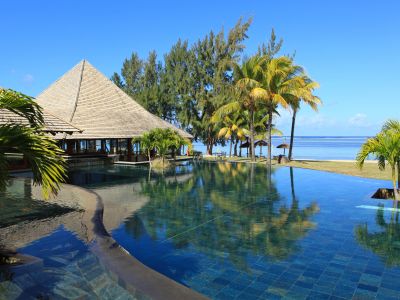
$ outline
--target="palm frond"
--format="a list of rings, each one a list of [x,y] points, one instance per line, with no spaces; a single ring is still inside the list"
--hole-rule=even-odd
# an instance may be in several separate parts
[[[48,197],[50,193],[56,193],[59,188],[60,183],[65,182],[66,174],[65,169],[66,165],[64,160],[61,156],[63,152],[52,139],[36,128],[32,128],[13,124],[8,124],[0,127],[0,153],[2,153],[2,165],[7,164],[6,159],[5,152],[11,152],[22,153],[29,162],[32,170],[34,183],[42,186],[44,196]],[[0,187],[6,186],[6,179],[3,174],[0,178]]]

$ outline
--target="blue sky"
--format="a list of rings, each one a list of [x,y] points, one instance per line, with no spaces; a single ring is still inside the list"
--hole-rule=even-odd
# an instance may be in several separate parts
[[[2,44],[0,48],[0,86],[11,88],[35,96],[82,59],[87,59],[108,77],[115,71],[119,71],[123,60],[134,50],[144,57],[154,48],[160,56],[164,54],[179,37],[193,42],[207,34],[211,29],[217,31],[222,27],[231,28],[240,17],[253,18],[245,53],[252,54],[260,43],[266,41],[272,27],[284,41],[283,54],[296,52],[297,63],[304,66],[312,78],[321,84],[318,94],[325,102],[317,114],[304,107],[299,114],[297,135],[374,135],[385,119],[400,117],[399,109],[400,65],[400,1],[349,0],[345,1],[290,0],[286,1],[97,1],[14,1],[2,1],[0,33]],[[290,115],[287,111],[282,113],[276,124],[284,133],[289,134]]]

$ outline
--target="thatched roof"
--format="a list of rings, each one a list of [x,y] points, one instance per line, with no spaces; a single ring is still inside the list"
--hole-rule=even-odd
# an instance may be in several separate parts
[[[71,139],[91,139],[124,138],[139,137],[144,133],[156,128],[171,128],[175,130],[183,137],[192,138],[191,135],[169,123],[152,114],[146,110],[118,87],[109,79],[95,68],[87,61],[83,60],[60,78],[38,96],[37,101],[42,107],[47,108],[62,118],[67,120],[84,131],[80,134],[74,134],[64,138]]]
[[[57,117],[48,111],[43,109],[44,126],[43,131],[48,132],[53,134],[60,133],[66,133],[70,134],[80,132],[81,130],[73,125]],[[27,119],[6,109],[0,109],[0,126],[11,123],[16,124],[20,124],[26,126],[30,125]]]

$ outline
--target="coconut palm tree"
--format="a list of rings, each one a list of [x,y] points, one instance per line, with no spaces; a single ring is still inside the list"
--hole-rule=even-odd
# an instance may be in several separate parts
[[[154,132],[152,131],[144,133],[140,138],[138,138],[133,140],[132,142],[133,144],[139,142],[141,150],[146,153],[151,166],[151,152],[155,147],[155,143]]]
[[[0,89],[0,109],[8,110],[27,119],[30,125],[25,125],[10,123],[0,126],[0,189],[4,189],[8,183],[9,177],[9,154],[16,153],[22,154],[29,164],[32,170],[34,183],[42,186],[44,196],[48,197],[50,193],[54,193],[58,191],[60,183],[64,182],[66,176],[65,161],[60,155],[64,152],[57,146],[56,142],[43,132],[44,121],[41,108],[32,98],[28,96],[9,89]]]
[[[218,115],[214,115],[211,122],[218,123],[216,122],[222,123],[223,127],[219,130],[218,134],[218,138],[223,138],[226,140],[230,140],[230,149],[229,156],[232,157],[232,148],[234,140],[243,140],[249,133],[245,126],[246,120],[243,118],[243,114],[239,111],[223,116],[223,120],[220,120]]]
[[[320,86],[317,82],[313,81],[305,75],[301,75],[302,79],[301,83],[298,87],[297,94],[290,97],[290,106],[292,110],[292,119],[289,150],[288,157],[290,161],[292,159],[294,135],[296,116],[297,113],[300,108],[300,104],[304,103],[311,107],[314,111],[318,111],[318,107],[321,103],[320,98],[312,94],[314,90]]]
[[[235,64],[233,65],[234,73],[234,83],[235,95],[233,101],[220,107],[214,114],[218,118],[222,119],[224,115],[228,115],[233,112],[238,111],[248,111],[248,116],[251,156],[251,160],[255,162],[254,141],[254,136],[255,132],[254,129],[255,117],[254,115],[258,104],[259,98],[258,90],[261,86],[262,76],[262,62],[265,60],[260,56],[256,55],[244,61],[241,65]]]
[[[399,194],[396,185],[396,168],[400,155],[400,135],[397,131],[392,129],[383,130],[374,137],[367,140],[362,146],[356,158],[358,166],[362,168],[365,161],[370,154],[374,155],[378,160],[378,165],[380,169],[385,169],[387,163],[391,168],[391,180],[393,185],[394,191],[394,200],[400,200]]]
[[[382,131],[393,130],[399,134],[400,134],[400,121],[396,120],[387,120],[383,126]],[[397,164],[398,178],[398,187],[400,190],[400,158],[399,156]]]
[[[189,145],[191,142],[186,139],[181,137],[178,133],[173,130],[168,128],[166,129],[156,128],[146,133],[141,137],[135,140],[134,143],[139,141],[143,151],[147,152],[148,157],[151,162],[150,152],[154,149],[157,151],[157,155],[162,159],[162,166],[164,169],[165,158],[169,151],[173,151],[174,152],[182,146],[185,145]]]
[[[271,165],[272,151],[272,122],[273,114],[276,110],[278,106],[282,106],[284,108],[289,108],[290,98],[297,95],[297,88],[301,83],[301,79],[298,75],[303,71],[300,67],[293,65],[291,58],[284,56],[276,58],[268,59],[268,57],[264,58],[261,63],[263,71],[262,84],[255,92],[258,98],[263,100],[263,102],[267,109],[268,113],[268,123],[267,127],[268,141],[268,157],[267,161],[268,165]]]

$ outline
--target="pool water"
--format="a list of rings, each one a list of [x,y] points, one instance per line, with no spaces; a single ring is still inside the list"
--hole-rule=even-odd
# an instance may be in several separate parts
[[[164,173],[156,172],[145,167],[121,166],[93,167],[72,170],[70,178],[71,183],[93,190],[102,197],[105,207],[104,223],[113,238],[134,256],[146,265],[174,280],[214,299],[279,299],[283,298],[302,299],[400,299],[400,234],[399,211],[391,209],[393,202],[373,200],[369,197],[378,187],[391,187],[389,182],[310,170],[283,167],[270,170],[264,166],[208,162],[183,164]],[[115,282],[114,278],[76,234],[61,226],[55,232],[20,249],[23,253],[42,258],[43,263],[29,270],[22,269],[13,274],[8,286],[0,284],[0,299],[4,288],[20,296],[45,295],[68,298],[78,297],[127,298],[129,294]]]
[[[269,173],[267,167],[244,164],[204,163],[190,167],[181,167],[180,172],[186,172],[191,175],[185,180],[166,180],[159,176],[150,181],[143,181],[140,194],[148,196],[150,201],[112,232],[113,237],[134,256],[147,265],[171,278],[212,298],[221,299],[271,299],[285,297],[298,299],[305,298],[375,298],[396,299],[400,297],[400,227],[398,223],[398,213],[379,209],[365,209],[360,205],[392,207],[392,202],[381,202],[370,199],[371,193],[381,186],[388,186],[386,182],[301,169],[279,168]]]

